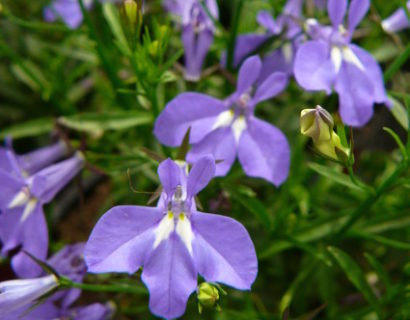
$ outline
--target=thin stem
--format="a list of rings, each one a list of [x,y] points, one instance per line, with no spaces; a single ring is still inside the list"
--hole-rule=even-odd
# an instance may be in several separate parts
[[[236,3],[232,24],[231,35],[228,42],[227,59],[227,67],[230,71],[232,69],[234,60],[234,53],[236,44],[236,40],[238,29],[241,11],[244,1],[242,0],[237,0]]]
[[[105,292],[126,293],[142,295],[146,295],[147,291],[145,288],[134,286],[118,284],[90,284],[74,282],[67,278],[63,277],[60,280],[62,287],[71,288],[77,288],[81,289],[85,291],[96,292]]]
[[[403,65],[409,58],[410,56],[410,42],[405,48],[403,52],[397,57],[385,72],[384,75],[384,81],[386,82],[390,80],[393,76]]]

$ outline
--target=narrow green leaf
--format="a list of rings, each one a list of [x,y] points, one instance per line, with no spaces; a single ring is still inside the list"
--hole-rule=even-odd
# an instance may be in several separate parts
[[[117,7],[113,4],[108,2],[103,4],[103,12],[104,16],[108,23],[115,38],[117,46],[123,54],[127,56],[131,56],[131,50],[122,28]]]
[[[102,114],[88,113],[58,118],[58,123],[71,129],[79,131],[82,131],[97,135],[101,135],[105,130],[122,130],[141,125],[152,123],[153,120],[151,115],[147,113],[137,112],[116,112],[114,113],[106,113]]]
[[[410,243],[405,242],[387,238],[379,235],[370,234],[370,233],[354,231],[355,232],[350,232],[346,235],[349,237],[353,237],[362,238],[375,241],[387,246],[400,250],[409,251],[410,249]]]
[[[367,281],[365,276],[363,272],[359,266],[349,255],[335,247],[329,247],[328,249],[353,285],[362,293],[365,298],[373,307],[380,315],[380,310],[378,302],[376,297]]]
[[[308,163],[308,166],[313,170],[319,174],[327,178],[328,178],[337,183],[345,186],[356,191],[365,192],[366,190],[355,184],[354,184],[348,176],[332,168],[322,165],[315,163]]]
[[[383,130],[389,133],[395,141],[397,144],[403,156],[403,158],[406,162],[408,158],[408,156],[406,148],[397,134],[391,129],[387,127],[383,127]]]
[[[405,48],[403,52],[398,56],[396,58],[386,71],[384,73],[384,80],[385,82],[389,81],[404,64],[409,58],[410,56],[410,42]]]
[[[388,275],[383,266],[378,260],[368,253],[364,253],[365,257],[368,262],[376,272],[379,278],[384,284],[386,288],[387,293],[389,293],[392,285]]]
[[[409,120],[408,113],[406,109],[400,101],[396,99],[389,95],[389,99],[393,102],[393,106],[390,110],[393,116],[400,125],[407,131],[409,131]]]
[[[5,129],[0,132],[0,138],[2,139],[6,137],[6,136],[10,136],[15,139],[26,137],[34,136],[50,132],[52,129],[55,121],[51,118],[38,118],[40,119],[35,119],[20,123],[12,126]]]

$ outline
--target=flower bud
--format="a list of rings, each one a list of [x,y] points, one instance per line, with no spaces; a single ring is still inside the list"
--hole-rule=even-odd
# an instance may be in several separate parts
[[[331,139],[326,141],[321,141],[317,143],[313,143],[318,151],[322,154],[330,158],[341,161],[345,163],[348,160],[349,156],[349,152],[347,148],[343,147],[341,143],[340,138],[333,130],[331,133]]]
[[[129,22],[131,25],[135,25],[137,21],[138,17],[138,4],[133,0],[125,0],[124,3],[125,12]]]
[[[318,105],[315,109],[306,109],[302,110],[300,119],[301,131],[303,135],[311,137],[315,143],[323,141],[327,141],[332,138],[332,134],[334,123],[333,119],[330,113]]]
[[[204,307],[211,308],[215,306],[218,308],[217,304],[216,304],[219,299],[219,293],[218,289],[214,286],[206,282],[200,284],[198,288],[198,292],[197,296],[199,303],[198,308],[199,306],[199,311],[201,314],[203,306]]]

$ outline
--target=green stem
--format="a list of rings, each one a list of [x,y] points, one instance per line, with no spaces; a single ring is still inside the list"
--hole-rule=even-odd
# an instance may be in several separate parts
[[[100,292],[123,293],[127,293],[141,295],[147,295],[147,290],[141,287],[133,286],[118,284],[90,284],[74,282],[67,278],[63,277],[59,279],[62,287],[71,288],[77,288],[81,289],[85,291],[96,292]]]
[[[345,234],[361,217],[367,213],[370,208],[383,194],[387,189],[394,185],[398,178],[407,170],[408,166],[408,162],[401,162],[397,167],[395,171],[375,190],[375,192],[370,194],[353,213],[350,217],[342,226],[337,232],[335,236],[337,238],[339,238]]]
[[[409,58],[410,56],[410,42],[405,48],[403,52],[397,57],[385,72],[384,75],[384,81],[386,82],[390,80],[395,74],[404,64]]]
[[[232,24],[231,35],[228,42],[227,59],[227,69],[232,70],[234,58],[234,54],[236,42],[236,38],[238,30],[241,11],[244,1],[242,0],[237,0],[236,2]]]

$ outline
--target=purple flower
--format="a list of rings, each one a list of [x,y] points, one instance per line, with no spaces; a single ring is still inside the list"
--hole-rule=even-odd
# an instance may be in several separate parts
[[[17,249],[23,249],[40,259],[46,259],[48,244],[48,232],[43,210],[43,205],[50,202],[54,197],[83,167],[84,159],[81,153],[77,153],[72,157],[68,159],[47,167],[27,178],[20,177],[0,169],[0,179],[2,182],[0,186],[0,239],[2,243],[1,254],[5,255],[12,250]],[[17,275],[21,277],[30,277],[37,276],[41,270],[26,254],[20,250],[17,254],[12,257],[12,266]]]
[[[237,90],[229,97],[223,101],[198,93],[184,93],[178,96],[170,102],[156,120],[154,131],[157,138],[163,143],[170,146],[176,146],[180,145],[187,130],[191,127],[190,141],[192,148],[187,156],[188,162],[194,162],[207,154],[212,154],[218,160],[224,160],[217,165],[216,175],[223,176],[229,171],[237,155],[246,175],[263,178],[276,185],[280,185],[288,177],[290,152],[287,140],[283,133],[277,128],[264,121],[257,119],[254,115],[255,106],[261,102],[277,95],[286,87],[288,78],[286,74],[279,72],[273,73],[261,84],[255,88],[254,86],[261,73],[262,63],[259,57],[253,56],[246,60],[239,71]]]
[[[185,78],[190,81],[198,81],[200,77],[202,66],[209,48],[213,41],[215,27],[213,22],[198,0],[169,0],[164,2],[164,5],[167,10],[181,18],[182,28],[182,37],[185,53]],[[205,0],[204,4],[208,9],[213,18],[218,19],[218,7],[215,0]]]
[[[402,7],[394,12],[394,13],[384,20],[382,22],[382,26],[385,31],[389,33],[392,33],[406,29],[410,27],[410,23],[406,13],[404,9]],[[408,1],[407,3],[407,7],[410,11],[410,1]]]
[[[12,148],[12,144],[11,139],[6,139],[6,148],[0,148],[0,170],[19,176],[26,177],[35,173],[50,164],[51,164],[67,154],[68,150],[66,143],[62,141],[60,141],[52,145],[37,149],[28,153],[20,155],[15,154]]]
[[[302,44],[297,53],[294,66],[295,77],[299,84],[306,90],[325,90],[329,95],[334,89],[339,95],[340,112],[343,122],[352,126],[362,126],[369,121],[373,113],[373,103],[380,103],[389,104],[385,91],[381,69],[379,65],[369,53],[351,42],[353,32],[368,10],[369,6],[369,0],[353,0],[350,4],[348,16],[347,30],[343,24],[344,18],[347,8],[347,0],[328,0],[328,12],[333,26],[322,26],[312,19],[307,20],[307,31],[313,40]]]
[[[44,19],[49,22],[53,22],[60,18],[61,18],[68,27],[72,29],[75,29],[79,27],[83,20],[83,16],[80,5],[79,0],[54,0],[51,4],[44,9]],[[83,0],[84,5],[87,9],[91,9],[93,4],[94,0]]]
[[[220,282],[241,290],[249,290],[256,277],[257,271],[257,260],[254,247],[248,233],[242,225],[231,218],[197,211],[193,197],[204,188],[214,176],[215,168],[214,158],[207,156],[195,163],[188,176],[186,167],[180,167],[170,159],[163,161],[158,168],[158,174],[164,190],[156,208],[139,206],[117,206],[108,211],[97,223],[86,245],[85,258],[89,272],[99,273],[110,272],[126,272],[133,274],[143,265],[142,279],[150,291],[149,307],[154,314],[167,318],[176,318],[184,313],[189,296],[196,289],[198,272],[207,282]]]
[[[237,36],[234,57],[234,65],[237,66],[248,56],[273,36],[277,36],[282,34],[284,39],[291,42],[284,43],[281,47],[266,55],[263,61],[263,65],[259,81],[260,82],[264,81],[271,74],[275,72],[284,72],[291,76],[293,71],[293,65],[294,55],[301,39],[298,35],[302,32],[299,20],[302,18],[302,10],[303,0],[288,0],[283,10],[282,14],[278,16],[275,21],[269,11],[260,11],[257,17],[258,24],[266,30],[264,34],[251,33]],[[222,60],[226,60],[225,55]]]
[[[82,307],[70,307],[78,298],[81,293],[81,289],[69,289],[57,292],[50,296],[44,301],[36,307],[37,299],[54,289],[58,287],[58,279],[53,275],[44,276],[44,277],[26,280],[14,280],[0,283],[0,289],[5,283],[4,300],[5,298],[4,308],[2,308],[2,293],[0,293],[0,308],[3,320],[12,320],[16,319],[31,320],[73,319],[80,320],[102,320],[107,319],[112,312],[112,308],[98,303]],[[81,282],[86,272],[86,266],[83,259],[84,243],[79,243],[72,245],[68,245],[52,256],[47,262],[60,276],[69,277],[72,281]],[[10,288],[7,283],[18,284],[18,290],[14,289],[16,285]]]

